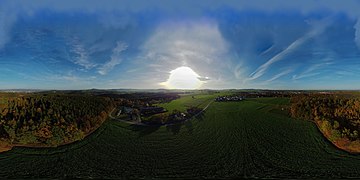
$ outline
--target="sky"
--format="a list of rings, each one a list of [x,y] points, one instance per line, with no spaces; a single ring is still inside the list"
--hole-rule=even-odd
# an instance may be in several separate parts
[[[252,88],[273,89],[360,89],[360,1],[320,0],[286,1],[275,0],[231,1],[200,0],[196,1],[154,0],[140,1],[136,0],[118,1],[92,1],[84,0],[72,1],[68,0],[56,1],[35,0],[31,1],[9,0],[0,0],[0,89],[117,89],[124,88],[147,89],[167,88],[163,83],[168,81],[171,72],[180,67],[190,68],[191,73],[197,75],[203,89],[248,89]]]

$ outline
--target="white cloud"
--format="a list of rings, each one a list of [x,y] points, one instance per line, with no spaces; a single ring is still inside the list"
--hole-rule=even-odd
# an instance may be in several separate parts
[[[205,61],[206,63],[210,63],[216,58],[211,55],[217,55],[226,51],[226,44],[217,28],[216,24],[209,22],[203,22],[199,22],[175,23],[165,23],[159,26],[154,34],[144,46],[144,50],[148,52],[146,56],[151,57],[155,55],[160,55],[167,59],[165,60],[176,61],[180,61],[184,63],[195,61]]]
[[[354,40],[360,50],[360,17],[359,17],[356,24],[354,26],[355,32],[355,36]]]
[[[80,66],[86,70],[92,69],[93,68],[97,66],[96,64],[92,63],[89,59],[89,55],[87,51],[85,49],[83,45],[78,38],[75,38],[71,40],[71,43],[72,47],[71,52],[75,53],[76,55],[76,57],[74,58],[69,57],[69,60],[75,64],[79,65]]]
[[[344,3],[337,0],[305,0],[296,2],[280,0],[275,0],[270,3],[266,0],[240,1],[232,1],[200,0],[195,3],[191,0],[185,0],[180,2],[174,1],[148,0],[149,1],[129,0],[118,1],[114,0],[98,1],[80,0],[76,1],[70,0],[54,1],[34,0],[30,1],[16,0],[0,0],[0,12],[3,12],[0,16],[0,49],[8,40],[8,34],[17,16],[22,15],[30,16],[40,10],[46,10],[65,13],[79,12],[86,13],[93,13],[100,12],[101,17],[98,19],[108,25],[119,27],[124,27],[128,24],[134,23],[131,16],[139,12],[155,10],[167,13],[166,15],[177,17],[180,15],[193,18],[203,16],[203,11],[216,10],[226,7],[230,7],[237,10],[250,9],[260,11],[269,12],[289,10],[299,12],[306,14],[323,10],[329,10],[330,13],[344,13],[351,17],[359,17],[360,13],[358,9],[360,5],[359,1],[355,0],[348,0]],[[112,12],[119,12],[124,13],[118,18],[113,19]]]
[[[277,74],[271,78],[267,80],[267,82],[271,82],[290,73],[294,70],[291,69],[288,69],[284,71]]]
[[[128,47],[128,45],[126,43],[122,42],[117,42],[117,44],[115,48],[112,51],[111,59],[104,64],[100,67],[98,69],[98,73],[102,75],[105,75],[114,68],[114,67],[122,62],[121,53],[127,49]]]
[[[243,71],[242,64],[237,64],[239,65],[236,65],[233,71],[234,73],[234,75],[236,79],[240,79],[244,78],[243,73]]]
[[[308,22],[312,27],[312,29],[307,33],[293,42],[286,48],[284,50],[277,54],[259,67],[252,73],[250,75],[248,79],[249,80],[253,80],[258,78],[264,75],[269,67],[273,64],[279,61],[283,60],[286,55],[293,52],[310,39],[322,33],[330,23],[330,19],[326,18],[321,21],[314,21]]]
[[[315,76],[321,74],[320,70],[324,67],[327,66],[334,64],[331,62],[329,58],[328,58],[317,64],[314,64],[306,69],[306,70],[299,74],[293,75],[292,79],[294,80],[298,80],[301,79]]]
[[[142,51],[140,61],[141,64],[148,64],[148,68],[152,71],[157,71],[159,75],[159,79],[163,79],[159,82],[161,82],[167,78],[169,72],[174,69],[181,66],[188,66],[201,76],[206,76],[212,79],[217,79],[215,78],[221,74],[221,68],[227,68],[226,64],[227,58],[228,45],[219,31],[216,23],[210,20],[196,20],[189,22],[165,22],[158,27],[155,32],[142,47]]]

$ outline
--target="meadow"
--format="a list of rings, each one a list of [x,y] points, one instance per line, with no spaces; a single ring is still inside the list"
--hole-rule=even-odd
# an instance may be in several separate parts
[[[155,105],[164,108],[170,113],[175,109],[183,112],[187,110],[186,109],[191,107],[204,108],[216,98],[216,97],[229,94],[230,93],[224,92],[220,92],[222,93],[203,93],[195,94],[197,93],[185,94],[181,96],[182,97],[167,103],[157,104]]]
[[[270,178],[360,178],[360,156],[347,153],[338,149],[325,139],[313,123],[289,118],[281,108],[289,102],[287,98],[260,98],[236,102],[213,102],[204,114],[184,123],[171,126],[153,127],[144,127],[131,125],[113,120],[108,120],[95,132],[81,141],[56,148],[29,148],[15,147],[10,151],[0,154],[0,177],[5,178],[110,178],[228,178],[235,177]]]

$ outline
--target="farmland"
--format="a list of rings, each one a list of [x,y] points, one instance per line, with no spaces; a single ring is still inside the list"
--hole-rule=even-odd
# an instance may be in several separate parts
[[[204,114],[184,123],[171,126],[153,127],[141,127],[127,124],[113,120],[108,120],[96,131],[82,141],[56,148],[28,148],[16,147],[12,150],[1,154],[0,159],[0,177],[7,178],[62,178],[66,177],[91,178],[142,178],[146,177],[163,178],[191,178],[248,177],[271,178],[307,178],[311,177],[326,178],[360,178],[360,156],[351,154],[337,149],[323,137],[315,125],[311,122],[292,119],[282,112],[281,107],[288,102],[288,98],[260,98],[236,102],[215,102],[211,104]]]
[[[205,94],[190,94],[184,95],[180,98],[167,103],[158,104],[156,105],[164,108],[168,110],[168,112],[172,112],[174,110],[184,111],[188,108],[190,107],[194,107],[203,108],[216,98],[217,96],[225,94],[223,93],[215,93],[209,94],[211,93]]]

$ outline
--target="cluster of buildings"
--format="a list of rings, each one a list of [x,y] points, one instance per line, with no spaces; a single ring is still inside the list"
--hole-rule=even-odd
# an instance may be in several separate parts
[[[215,101],[219,102],[234,101],[240,101],[244,100],[244,97],[242,96],[235,95],[231,96],[220,96],[215,99]]]
[[[160,113],[166,112],[166,110],[165,109],[161,107],[149,106],[137,108],[130,107],[124,106],[120,106],[118,111],[116,115],[118,117],[122,115],[126,115],[131,121],[136,121],[141,122],[141,116],[149,116]]]

